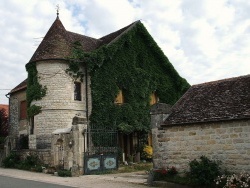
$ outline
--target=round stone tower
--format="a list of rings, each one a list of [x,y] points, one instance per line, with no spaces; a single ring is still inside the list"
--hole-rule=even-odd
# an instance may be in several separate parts
[[[41,86],[46,88],[46,94],[40,100],[32,100],[31,105],[35,105],[41,107],[40,113],[30,118],[30,141],[29,143],[30,149],[49,149],[51,146],[51,140],[52,132],[59,129],[70,128],[72,125],[72,120],[75,116],[79,116],[87,118],[87,115],[91,105],[90,101],[90,80],[84,65],[81,67],[81,71],[85,74],[83,80],[74,80],[66,71],[69,67],[69,63],[68,59],[71,54],[74,42],[79,41],[82,45],[84,50],[89,50],[96,45],[95,40],[72,32],[66,31],[59,18],[57,17],[32,57],[28,64],[36,65],[37,77],[38,82]],[[84,49],[84,46],[87,40],[88,48]],[[29,89],[29,82],[28,87]]]

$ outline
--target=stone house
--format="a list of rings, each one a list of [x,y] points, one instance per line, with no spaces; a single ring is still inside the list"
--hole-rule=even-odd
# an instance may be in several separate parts
[[[90,124],[99,125],[98,129],[115,129],[119,131],[118,143],[124,160],[128,160],[128,156],[138,152],[136,148],[139,143],[139,134],[145,133],[150,130],[149,106],[160,101],[174,103],[188,89],[189,85],[185,79],[181,78],[139,20],[117,31],[98,39],[93,38],[68,31],[64,27],[58,16],[54,22],[26,66],[28,78],[9,92],[10,116],[10,133],[6,144],[9,151],[14,149],[38,153],[45,162],[55,166],[61,164],[66,168],[71,168],[75,165],[79,167],[81,174],[84,163],[84,154],[94,143],[87,133],[90,129]],[[131,54],[130,49],[137,45],[140,49],[147,49],[139,53],[134,50]],[[143,56],[150,56],[151,65],[147,65],[148,59]],[[151,68],[157,70],[157,75],[153,75]],[[160,82],[169,84],[160,88]],[[124,54],[128,54],[128,58],[124,59]],[[138,45],[136,40],[140,40],[142,42]],[[132,85],[137,91],[132,90]],[[134,62],[132,66],[127,65]]]
[[[232,172],[250,171],[250,75],[249,75],[194,85],[190,88],[170,110],[162,110],[162,108],[153,108],[152,115],[154,157],[153,159],[155,168],[161,168],[169,166],[176,166],[180,172],[188,171],[188,165],[191,160],[196,159],[203,155],[213,160],[220,160],[222,163],[222,167]],[[158,118],[162,112],[166,118]]]

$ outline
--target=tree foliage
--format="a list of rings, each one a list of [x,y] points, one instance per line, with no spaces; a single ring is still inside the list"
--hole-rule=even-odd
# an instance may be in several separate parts
[[[38,73],[36,67],[36,63],[30,63],[26,65],[26,69],[28,73],[27,88],[26,94],[27,96],[27,107],[28,117],[30,117],[40,113],[41,109],[41,107],[40,106],[32,105],[31,104],[32,101],[39,100],[46,95],[47,88],[46,87],[41,85],[38,80]]]
[[[6,110],[2,108],[1,110],[0,108],[0,137],[4,137],[8,135],[8,116]]]

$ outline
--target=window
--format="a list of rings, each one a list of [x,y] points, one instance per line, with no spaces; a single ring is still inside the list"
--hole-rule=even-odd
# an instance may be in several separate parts
[[[159,100],[158,95],[157,97],[156,92],[153,92],[150,97],[150,105],[156,104]]]
[[[20,106],[20,119],[26,119],[27,117],[27,105],[26,101],[21,101]]]
[[[123,104],[124,102],[124,98],[122,90],[119,90],[118,95],[117,95],[115,100],[114,103],[117,104]]]
[[[74,100],[79,101],[81,101],[81,83],[79,82],[74,82]]]

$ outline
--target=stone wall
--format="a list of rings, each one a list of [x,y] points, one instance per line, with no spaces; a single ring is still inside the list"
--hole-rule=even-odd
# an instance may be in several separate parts
[[[20,135],[27,135],[29,131],[29,125],[27,119],[20,119],[20,104],[21,102],[26,100],[26,90],[21,90],[10,95],[9,106],[10,104],[9,123],[9,135],[7,140],[5,144],[6,148],[4,149],[6,149],[5,153],[8,154],[9,154],[10,150],[17,149],[20,147],[19,142]]]
[[[86,141],[87,137],[85,134],[87,128],[86,119],[87,118],[79,117],[74,117],[74,121],[72,127],[69,129],[60,129],[54,132],[52,138],[52,143],[51,154],[53,161],[53,166],[62,166],[66,169],[71,169],[72,173],[76,176],[80,174],[83,174],[84,160],[84,152],[86,149],[87,139]]]
[[[31,155],[36,156],[40,157],[39,158],[43,163],[44,164],[51,166],[52,161],[51,160],[51,151],[49,150],[43,149],[39,149],[41,150],[19,150],[17,153],[21,155],[21,159],[24,160],[27,156]]]
[[[250,120],[243,120],[239,121],[229,121],[214,123],[206,123],[185,125],[173,126],[168,126],[161,129],[156,128],[152,129],[154,154],[153,159],[155,169],[170,166],[176,166],[180,172],[187,171],[189,167],[188,164],[191,160],[196,159],[203,155],[213,160],[221,160],[222,164],[222,167],[232,172],[240,172],[243,170],[250,172]]]
[[[169,115],[171,111],[171,105],[163,103],[157,103],[153,105],[152,105],[150,109],[151,121],[151,128],[159,128],[164,121]]]

